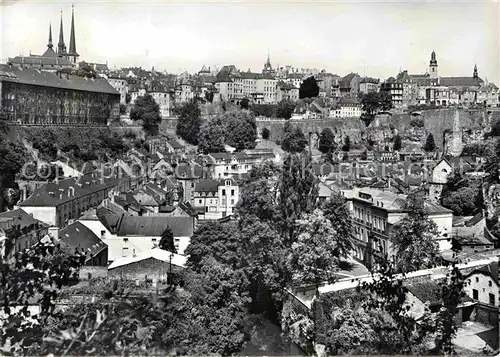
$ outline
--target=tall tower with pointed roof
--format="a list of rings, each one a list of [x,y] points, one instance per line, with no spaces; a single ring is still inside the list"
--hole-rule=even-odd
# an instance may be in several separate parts
[[[76,63],[79,56],[79,55],[76,50],[75,28],[74,25],[74,5],[72,5],[72,14],[71,23],[70,42],[69,51],[67,55],[70,60],[74,63]]]
[[[60,27],[59,38],[57,54],[60,56],[58,57],[65,57],[66,55],[66,46],[64,42],[63,26],[62,9],[61,12]]]
[[[53,49],[52,37],[51,24],[49,24],[49,37],[46,51],[45,52],[43,55],[43,57],[56,57],[57,55]]]
[[[438,66],[436,58],[436,54],[434,50],[433,50],[431,54],[431,58],[429,66],[429,74],[431,79],[437,79],[438,75]]]
[[[262,72],[264,74],[272,74],[273,72],[272,65],[271,65],[269,53],[268,54],[267,59],[264,65]]]
[[[473,74],[473,79],[477,80],[479,78],[478,75],[477,65],[475,63]]]

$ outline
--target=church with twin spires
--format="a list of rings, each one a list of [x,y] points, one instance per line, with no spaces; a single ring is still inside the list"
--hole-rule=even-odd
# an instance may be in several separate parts
[[[67,47],[64,40],[63,14],[61,9],[60,27],[59,30],[59,37],[57,47],[54,48],[52,37],[52,28],[50,23],[49,26],[49,33],[47,47],[45,51],[42,55],[34,55],[30,53],[29,56],[17,56],[8,60],[8,64],[14,66],[24,68],[33,68],[45,71],[54,72],[61,69],[68,68],[74,68],[78,63],[79,54],[78,54],[76,46],[75,26],[74,15],[74,6],[72,6],[72,10],[70,34],[69,49]]]

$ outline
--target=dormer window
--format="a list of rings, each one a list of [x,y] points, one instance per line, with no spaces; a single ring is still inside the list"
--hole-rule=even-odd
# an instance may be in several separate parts
[[[230,180],[226,180],[225,183],[226,186],[230,186],[231,185],[231,181]]]

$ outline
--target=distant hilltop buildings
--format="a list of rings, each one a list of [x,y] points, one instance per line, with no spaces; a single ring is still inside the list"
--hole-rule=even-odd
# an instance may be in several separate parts
[[[51,24],[49,27],[49,36],[46,51],[41,55],[35,55],[31,54],[28,56],[17,56],[8,60],[8,64],[23,68],[31,68],[40,69],[46,71],[56,71],[65,68],[73,68],[77,63],[79,56],[76,47],[75,25],[74,16],[74,7],[72,7],[72,11],[70,37],[69,50],[68,50],[64,41],[63,18],[62,10],[60,21],[59,38],[57,46],[55,50],[53,45]]]
[[[432,51],[430,60],[428,70],[425,74],[409,74],[406,70],[401,72],[395,77],[388,78],[381,86],[381,90],[390,93],[394,107],[399,108],[406,108],[411,105],[428,104],[432,104],[437,106],[460,105],[469,105],[475,103],[483,103],[489,106],[497,106],[499,103],[499,90],[497,86],[492,83],[488,83],[479,77],[477,67],[475,64],[471,77],[442,77],[438,75],[438,64],[435,51]]]

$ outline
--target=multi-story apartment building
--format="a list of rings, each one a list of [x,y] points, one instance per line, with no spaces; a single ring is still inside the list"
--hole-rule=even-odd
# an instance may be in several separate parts
[[[284,100],[297,101],[299,98],[299,88],[295,87],[292,84],[281,81],[277,83],[277,102],[281,102],[279,101]]]
[[[194,191],[194,195],[192,201],[192,205],[197,213],[199,220],[219,219],[233,214],[239,198],[239,190],[238,186],[233,179],[229,178],[219,180],[203,179],[196,183]]]
[[[354,232],[354,243],[353,254],[354,258],[360,261],[369,268],[376,266],[378,259],[394,259],[394,252],[391,246],[391,237],[393,233],[393,226],[408,213],[405,209],[406,195],[399,195],[389,191],[367,188],[362,188],[353,193],[351,200],[352,204],[351,216]],[[429,218],[436,223],[438,229],[439,235],[437,242],[442,250],[450,249],[452,244],[448,242],[452,229],[452,222],[453,216],[452,211],[433,203],[425,202],[425,209]]]
[[[268,104],[277,102],[277,81],[270,73],[264,73],[240,72],[233,66],[224,66],[219,73],[215,83],[222,100],[229,101],[234,101],[238,102],[244,98],[250,99],[257,104]]]
[[[387,92],[390,94],[392,102],[394,108],[403,108],[403,83],[397,81],[394,77],[389,77],[386,81],[382,83],[380,91]]]
[[[127,81],[126,78],[116,75],[111,75],[106,78],[111,86],[120,93],[120,104],[126,104],[126,97],[129,90],[129,86]]]
[[[34,69],[24,69],[7,65],[0,65],[0,106],[6,114],[7,119],[25,125],[95,125],[106,126],[109,119],[119,117],[120,94],[103,78],[90,79],[61,72],[45,72]]]
[[[377,92],[379,87],[379,79],[377,79],[369,77],[364,77],[360,79],[359,85],[359,89],[360,93],[367,94],[365,93]]]
[[[267,152],[247,154],[246,152],[236,152],[234,153],[212,153],[207,156],[207,162],[211,163],[214,178],[218,179],[225,178],[232,178],[249,173],[253,167],[261,163],[266,160],[274,160],[275,156],[272,152]]]
[[[335,118],[340,118],[355,117],[359,118],[361,115],[361,110],[362,106],[360,102],[355,99],[345,98],[341,98],[336,105],[329,110],[329,116]]]

